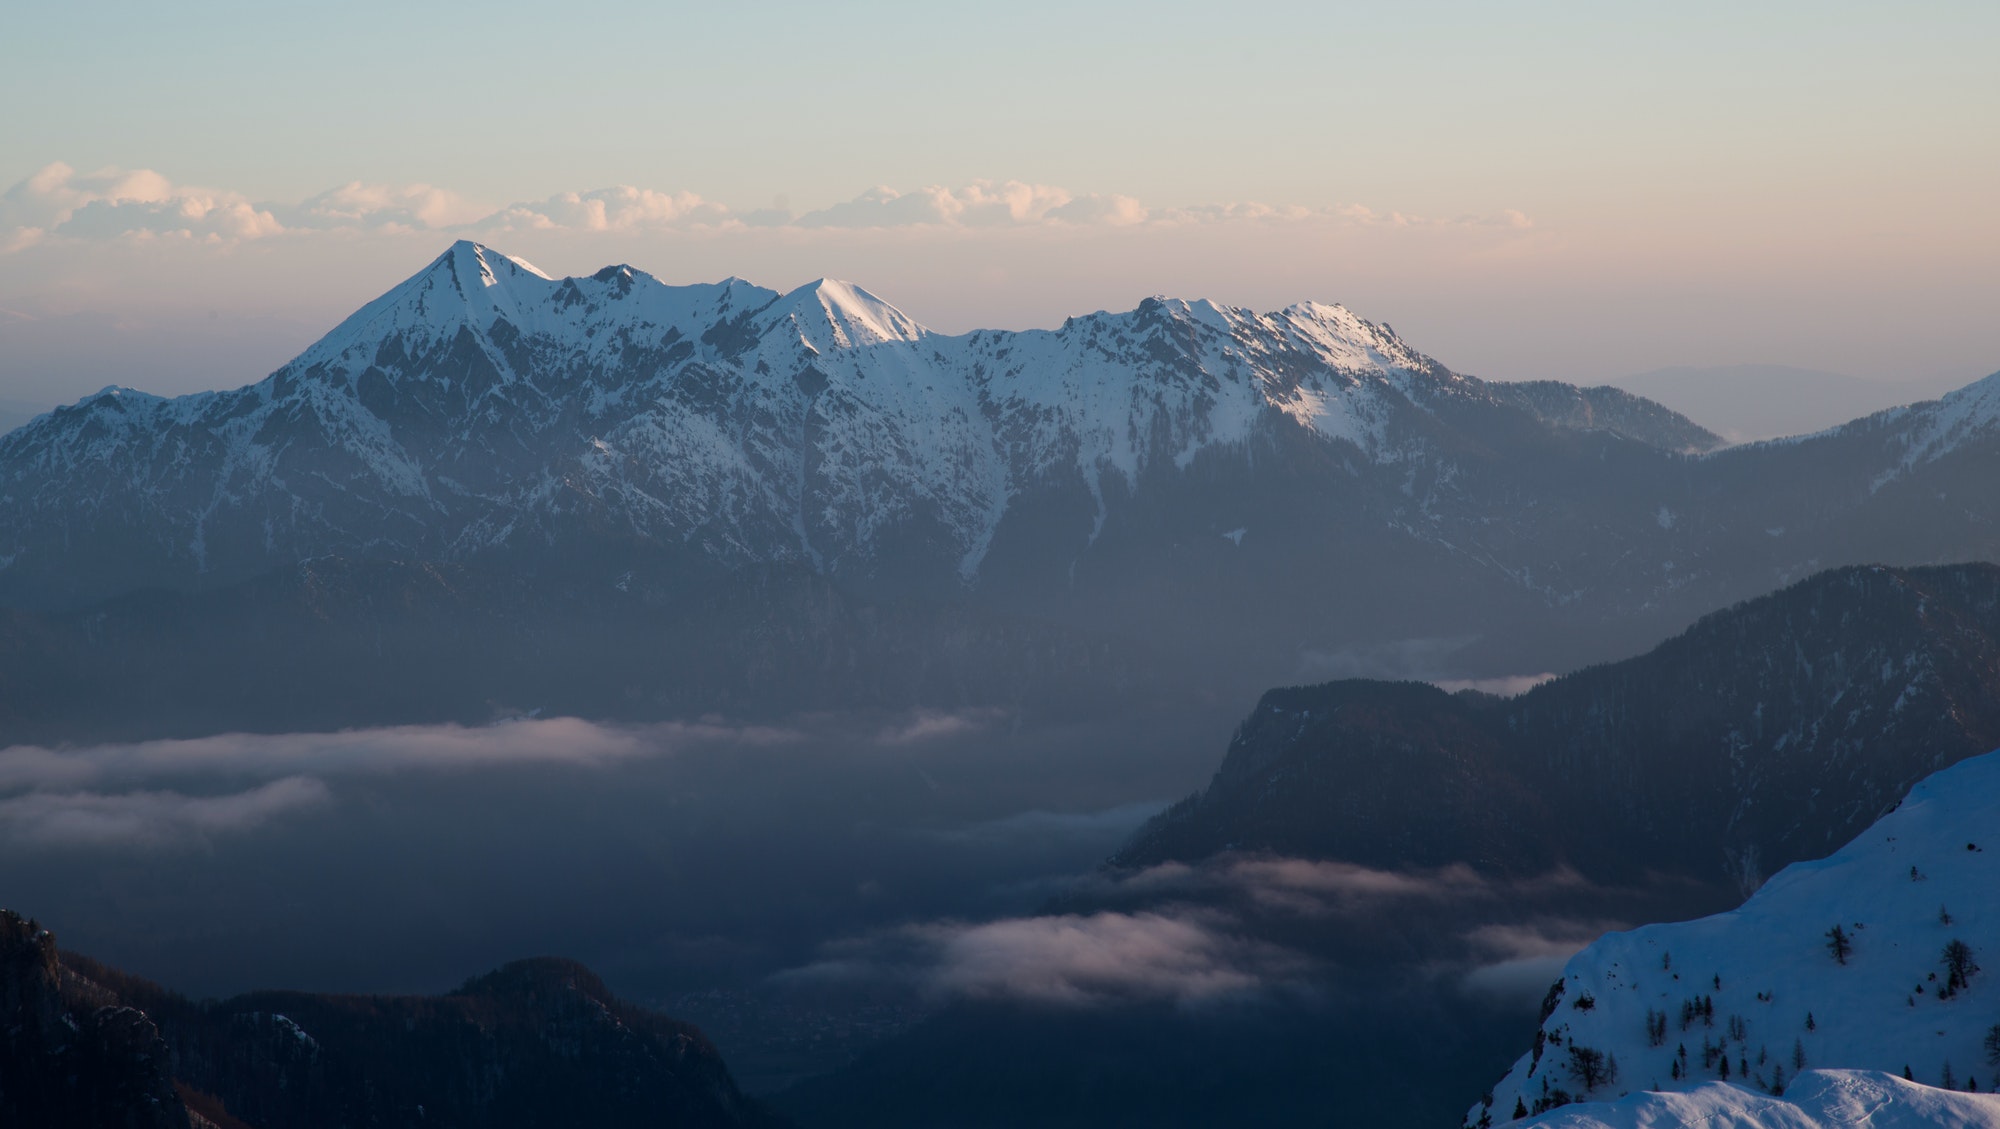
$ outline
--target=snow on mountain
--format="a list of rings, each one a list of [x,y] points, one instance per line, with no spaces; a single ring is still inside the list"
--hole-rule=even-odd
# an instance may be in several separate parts
[[[423,270],[355,313],[283,369],[247,389],[162,400],[116,389],[56,412],[0,442],[0,568],[53,568],[52,543],[67,557],[115,527],[122,538],[100,556],[155,559],[154,574],[126,584],[245,574],[302,556],[334,552],[451,556],[554,540],[565,521],[684,550],[721,565],[798,560],[835,573],[869,567],[890,535],[921,545],[970,579],[1014,498],[1054,479],[1079,482],[1103,503],[1106,475],[1132,482],[1159,457],[1184,466],[1202,450],[1243,444],[1270,419],[1289,419],[1370,459],[1394,458],[1386,421],[1423,398],[1473,388],[1381,327],[1336,306],[1301,305],[1268,316],[1209,304],[1150,300],[1131,312],[1073,319],[1059,330],[939,337],[859,286],[824,279],[783,295],[738,281],[671,287],[625,265],[562,280],[477,243],[458,242]]]
[[[1718,1109],[1743,1101],[1711,1087],[1721,1081],[1810,1104],[1788,1088],[1804,1069],[1832,1068],[1890,1073],[1943,1089],[1994,1090],[2000,1085],[2000,836],[2000,753],[1990,753],[1937,772],[1914,788],[1901,805],[1831,857],[1787,867],[1735,911],[1689,922],[1653,925],[1605,936],[1573,957],[1547,999],[1533,1046],[1467,1119],[1506,1122],[1512,1112],[1534,1114],[1573,1100],[1601,1102],[1642,1091],[1691,1092]],[[1654,1099],[1590,1114],[1605,1124],[1632,1124],[1639,1111],[1680,1108]],[[1744,1121],[1729,1124],[1816,1124],[1811,1121]],[[1814,1087],[1838,1086],[1824,1077]]]
[[[1879,1072],[1842,1070],[1808,1070],[1797,1076],[1780,1097],[1732,1083],[1708,1082],[1682,1093],[1641,1092],[1610,1102],[1592,1102],[1564,1107],[1525,1122],[1542,1129],[1856,1129],[1995,1129],[2000,1126],[2000,1095],[1950,1092]]]
[[[1932,460],[2000,427],[2000,373],[1996,373],[1950,393],[1940,399],[1900,409],[1891,409],[1891,413],[1907,413],[1917,424],[1906,440],[1905,467]]]

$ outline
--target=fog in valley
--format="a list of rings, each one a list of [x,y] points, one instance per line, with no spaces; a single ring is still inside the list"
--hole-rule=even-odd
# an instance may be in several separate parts
[[[717,718],[640,727],[532,717],[484,727],[428,726],[0,751],[0,888],[60,928],[63,945],[201,998],[276,986],[334,992],[439,992],[513,958],[557,953],[592,966],[620,994],[702,1023],[750,1092],[781,1093],[831,1124],[851,1115],[844,1073],[959,1038],[989,1047],[1008,1024],[1029,1023],[1037,1045],[1063,1062],[1023,1067],[1050,1078],[1112,1068],[1065,1042],[1102,1046],[1108,1030],[1133,1049],[1166,1037],[1265,1050],[1211,1070],[1211,1083],[1282,1067],[1264,1051],[1287,1042],[1356,1063],[1353,1016],[1389,1017],[1434,1040],[1437,1008],[1455,1007],[1473,1070],[1502,1069],[1559,962],[1600,932],[1667,905],[1705,906],[1710,893],[1684,884],[1648,891],[1599,891],[1571,873],[1501,884],[1464,868],[1398,873],[1256,854],[1114,872],[1101,865],[1148,816],[1207,781],[1241,709],[1208,706],[1060,723],[997,709],[808,716],[786,724],[737,725]],[[1294,1072],[1268,1098],[1284,1111],[1327,1096],[1312,1071]],[[1387,1031],[1364,1042],[1387,1054],[1399,1036]],[[1087,1117],[1096,1106],[1071,1100],[1064,1115]]]

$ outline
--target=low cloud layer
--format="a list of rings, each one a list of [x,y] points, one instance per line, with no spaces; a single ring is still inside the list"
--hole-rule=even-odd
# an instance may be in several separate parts
[[[1081,1007],[1157,1000],[1183,1005],[1308,989],[1329,958],[1291,945],[1310,937],[1403,928],[1412,913],[1448,906],[1498,906],[1519,895],[1536,897],[1583,887],[1576,875],[1561,871],[1528,881],[1494,882],[1461,865],[1426,871],[1389,872],[1340,862],[1248,855],[1077,876],[1046,891],[1063,902],[1092,907],[981,922],[949,921],[917,923],[826,945],[819,960],[779,975],[779,984],[903,983],[934,999],[1010,999],[1039,1004]],[[1460,940],[1455,975],[1472,968],[1468,988],[1511,999],[1525,994],[1549,960],[1559,963],[1603,929],[1602,923],[1559,921],[1547,927],[1483,926]]]
[[[1095,811],[1063,812],[1040,809],[1021,812],[998,819],[978,822],[927,833],[929,837],[950,842],[1002,846],[1059,840],[1096,839],[1114,843],[1127,837],[1168,806],[1168,801],[1133,802]]]
[[[1229,916],[1181,909],[1163,912],[1067,914],[1012,918],[983,923],[925,923],[830,946],[825,959],[780,975],[779,980],[807,984],[907,978],[933,998],[1011,999],[1041,1004],[1079,1006],[1157,1000],[1188,1004],[1253,994],[1290,981],[1307,963],[1295,954],[1239,934]]]
[[[0,836],[23,845],[66,846],[152,846],[250,830],[278,816],[327,803],[332,796],[323,781],[305,777],[289,777],[244,791],[212,796],[156,791],[109,794],[90,792],[33,792],[0,800]]]
[[[1077,228],[1316,222],[1369,227],[1532,227],[1532,222],[1517,210],[1448,218],[1423,217],[1353,205],[1316,208],[1239,201],[1166,208],[1123,194],[1076,193],[1062,187],[1007,180],[901,190],[881,185],[838,203],[797,214],[777,209],[739,210],[690,192],[623,186],[569,192],[494,208],[434,185],[374,185],[354,181],[296,202],[253,202],[242,193],[180,184],[153,170],[108,168],[85,174],[57,161],[0,193],[0,255],[49,241],[162,240],[219,244],[329,232],[432,232],[491,236],[519,232],[660,232],[776,228],[805,230]]]
[[[1077,895],[1100,899],[1170,897],[1232,904],[1246,910],[1308,918],[1321,918],[1349,914],[1392,902],[1433,902],[1495,896],[1502,889],[1463,863],[1430,870],[1387,871],[1335,860],[1315,860],[1257,854],[1228,854],[1196,864],[1166,862],[1133,872],[1096,874],[1077,879],[1072,888]],[[1554,889],[1582,887],[1584,881],[1572,872],[1561,869],[1536,879],[1505,883],[1505,892],[1540,893]]]
[[[1047,1003],[1078,1004],[1110,999],[1159,998],[1193,1002],[1256,991],[1297,971],[1302,961],[1284,951],[1231,933],[1227,920],[1206,920],[1194,915],[1099,913],[1086,916],[1070,915],[1023,918],[939,931],[935,967],[929,972],[929,987],[942,994],[980,998],[1007,997]]]
[[[484,768],[512,765],[560,764],[594,766],[668,752],[698,742],[728,741],[767,744],[793,740],[797,735],[783,729],[693,724],[607,726],[572,718],[519,720],[481,728],[452,725],[391,727],[325,733],[257,734],[239,733],[192,739],[164,740],[63,749],[26,745],[0,749],[0,792],[137,784],[188,776],[230,776],[268,779],[302,774],[325,775]]]
[[[470,770],[533,765],[605,766],[707,743],[767,745],[794,741],[799,735],[783,729],[694,724],[611,727],[573,718],[519,720],[477,729],[454,725],[393,727],[328,733],[227,734],[203,738],[64,748],[22,745],[0,749],[0,837],[36,845],[155,845],[251,830],[285,811],[328,802],[333,795],[326,781],[344,776]],[[174,790],[159,790],[162,782],[178,782]],[[180,790],[190,782],[207,789]]]
[[[1555,918],[1526,924],[1490,924],[1472,930],[1465,938],[1474,951],[1486,959],[1464,975],[1462,983],[1469,991],[1504,1001],[1526,1003],[1538,999],[1558,977],[1571,956],[1608,931],[1629,927],[1625,922]]]

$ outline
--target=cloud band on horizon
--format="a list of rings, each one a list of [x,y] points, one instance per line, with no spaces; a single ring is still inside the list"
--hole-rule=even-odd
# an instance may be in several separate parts
[[[57,240],[171,239],[220,245],[314,232],[501,234],[526,231],[607,232],[723,231],[774,228],[799,230],[1101,228],[1239,223],[1328,222],[1373,228],[1456,227],[1531,228],[1534,222],[1518,210],[1442,219],[1375,210],[1358,204],[1312,207],[1244,201],[1169,207],[1151,206],[1130,195],[1087,193],[1016,180],[980,180],[961,186],[928,185],[909,192],[882,185],[835,204],[797,214],[781,209],[738,210],[688,191],[670,192],[625,185],[565,193],[488,209],[450,190],[424,184],[397,186],[349,182],[293,204],[253,201],[243,193],[176,183],[154,170],[107,168],[85,174],[55,161],[0,193],[0,255]]]

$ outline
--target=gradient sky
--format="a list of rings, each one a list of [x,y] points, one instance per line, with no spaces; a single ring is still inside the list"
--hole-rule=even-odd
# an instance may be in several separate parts
[[[1306,298],[1346,302],[1462,372],[1592,380],[1672,364],[1786,363],[1889,379],[1976,378],[2000,366],[2000,4],[1533,4],[899,4],[527,5],[30,4],[0,3],[0,399],[65,400],[112,381],[168,393],[253,380],[465,233],[564,273],[624,260],[675,282],[737,275],[782,288],[828,274],[857,280],[939,330],[1040,325],[1159,292],[1273,308]]]

